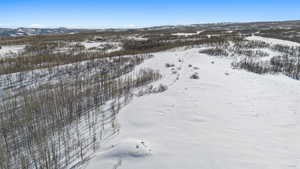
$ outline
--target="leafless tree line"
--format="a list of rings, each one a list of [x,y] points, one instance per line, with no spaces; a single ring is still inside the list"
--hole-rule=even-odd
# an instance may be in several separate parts
[[[154,81],[161,77],[159,72],[148,69],[141,70],[137,72],[133,71],[134,66],[142,62],[145,57],[150,56],[136,56],[130,59],[126,58],[115,58],[107,61],[108,67],[100,71],[95,71],[97,66],[100,66],[95,62],[89,62],[81,70],[89,70],[82,74],[77,74],[78,70],[74,68],[64,70],[77,76],[65,80],[61,79],[55,84],[51,84],[51,80],[47,83],[37,87],[24,87],[16,94],[12,94],[4,101],[0,105],[0,169],[60,169],[76,165],[88,158],[91,153],[96,150],[101,141],[118,133],[119,128],[116,117],[121,107],[128,103],[132,96],[132,90],[138,88]],[[12,83],[16,82],[16,78],[12,78]],[[67,75],[63,73],[61,78]]]
[[[266,73],[282,73],[294,79],[295,79],[299,80],[300,76],[300,48],[298,47],[293,47],[278,45],[272,46],[272,50],[282,53],[281,55],[277,56],[271,58],[270,61],[258,61],[254,58],[246,58],[237,63],[234,63],[233,66],[236,67],[240,68],[253,72],[261,74]]]

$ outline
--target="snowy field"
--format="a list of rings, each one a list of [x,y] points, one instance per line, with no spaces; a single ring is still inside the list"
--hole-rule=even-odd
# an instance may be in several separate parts
[[[122,50],[122,44],[119,42],[81,42],[81,43],[85,48],[89,50],[94,49],[106,50],[107,53],[109,53],[117,51]],[[108,47],[110,49],[105,49]]]
[[[299,47],[300,45],[299,43],[290,41],[283,40],[271,38],[267,38],[258,36],[252,36],[245,38],[248,40],[256,41],[254,40],[258,41],[262,41],[268,43],[272,45],[279,45],[290,46]]]
[[[12,46],[4,46],[0,47],[0,58],[3,57],[10,57],[15,55],[23,51],[25,47],[25,45],[16,45]]]
[[[199,48],[185,50],[181,49],[156,53],[154,58],[148,60],[138,67],[149,67],[159,69],[164,78],[156,83],[168,85],[168,90],[163,93],[137,97],[127,106],[121,110],[118,118],[120,123],[120,134],[104,143],[93,158],[86,164],[85,169],[139,169],[198,169],[295,169],[300,168],[300,124],[300,103],[300,82],[289,78],[283,75],[260,75],[241,70],[232,69],[230,65],[232,61],[231,59],[211,57],[207,55],[199,53]],[[191,75],[198,73],[199,79],[190,79]],[[167,68],[166,63],[174,64],[176,66]]]
[[[238,67],[232,68],[233,64],[248,59],[269,67],[272,59],[285,54],[284,51],[275,50],[275,45],[299,47],[299,43],[255,36],[245,38],[250,41],[262,41],[271,45],[262,47],[239,48],[233,41],[228,41],[229,45],[219,44],[196,45],[192,47],[183,47],[162,52],[147,54],[143,58],[143,62],[139,62],[131,55],[123,56],[133,60],[124,60],[123,70],[116,58],[103,59],[61,65],[53,69],[46,68],[23,72],[1,75],[0,82],[0,101],[4,101],[12,94],[17,94],[19,89],[58,84],[62,82],[66,85],[75,83],[74,78],[89,82],[97,75],[110,70],[120,70],[125,73],[117,76],[119,80],[137,76],[140,71],[149,68],[159,71],[163,75],[161,79],[145,86],[141,86],[131,91],[129,100],[119,112],[113,109],[120,109],[112,106],[116,100],[107,100],[106,104],[100,108],[95,107],[88,111],[102,113],[102,123],[96,120],[93,124],[95,129],[91,132],[89,117],[79,119],[77,125],[68,126],[74,138],[68,140],[81,140],[72,145],[83,147],[92,139],[94,148],[86,149],[87,159],[76,155],[77,151],[72,152],[75,160],[68,164],[73,169],[139,169],[280,169],[300,169],[300,163],[300,113],[300,81],[287,77],[284,71],[263,74],[257,74],[249,72]],[[54,52],[80,52],[90,53],[103,52],[107,53],[124,50],[122,41],[109,40],[105,41],[86,41],[68,44],[62,48],[56,48]],[[18,53],[24,51],[25,45],[3,46],[0,50],[0,57],[14,57]],[[228,55],[209,56],[202,51],[217,48],[224,50]],[[139,34],[124,37],[129,40],[142,41],[148,40]],[[172,34],[181,37],[194,36],[202,32],[195,33],[180,33]],[[288,56],[291,62],[298,56],[297,52]],[[159,91],[161,86],[167,86],[167,90],[163,92]],[[80,130],[84,134],[75,136],[75,130]],[[247,51],[253,52],[251,56],[247,56]],[[94,86],[100,82],[90,82]],[[94,140],[99,135],[102,139]],[[122,99],[118,98],[118,102],[122,103]]]
[[[171,35],[178,36],[182,36],[186,37],[191,36],[198,35],[204,31],[198,31],[195,33],[174,33]]]

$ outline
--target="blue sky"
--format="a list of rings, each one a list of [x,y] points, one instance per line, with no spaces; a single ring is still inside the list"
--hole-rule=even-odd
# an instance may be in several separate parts
[[[100,0],[87,0],[83,1],[75,0],[0,0],[0,27],[62,27],[104,28],[111,27],[140,27],[160,25],[177,24],[211,23],[214,22],[237,22],[283,20],[296,20],[300,19],[300,0],[186,0],[182,1],[176,0],[130,0],[126,1],[116,0],[108,0],[104,1]]]

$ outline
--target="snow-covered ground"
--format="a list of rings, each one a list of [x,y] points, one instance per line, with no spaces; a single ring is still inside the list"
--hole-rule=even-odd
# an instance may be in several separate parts
[[[120,134],[102,144],[98,152],[86,165],[86,169],[117,169],[187,169],[191,168],[212,169],[300,169],[300,113],[300,82],[289,78],[283,75],[260,75],[240,70],[235,70],[230,67],[231,59],[210,57],[199,53],[199,49],[192,49],[184,50],[180,49],[171,51],[156,53],[154,58],[145,61],[139,68],[148,67],[159,69],[164,77],[153,85],[162,84],[168,85],[168,90],[163,93],[137,97],[127,106],[121,110],[118,118],[120,123]],[[191,79],[190,76],[197,73],[200,79]],[[165,63],[175,64],[175,67],[166,68]]]
[[[103,50],[106,49],[107,46],[111,46],[113,48],[107,49],[106,53],[107,51],[108,53],[117,51],[122,50],[122,44],[119,42],[81,42],[81,43],[87,50],[95,48]]]
[[[14,45],[12,46],[2,46],[0,50],[0,58],[3,57],[10,57],[23,51],[25,47],[25,45]]]
[[[184,36],[185,37],[197,35],[203,32],[204,31],[198,31],[195,33],[174,33],[171,35],[178,36]]]
[[[149,39],[147,38],[145,38],[141,36],[137,35],[132,35],[134,36],[129,36],[126,38],[130,40],[141,41],[145,41]]]
[[[250,36],[245,39],[249,40],[258,41],[262,41],[268,43],[272,45],[277,45],[292,46],[299,47],[300,45],[299,43],[285,40],[276,39],[272,38],[268,38],[259,36]]]

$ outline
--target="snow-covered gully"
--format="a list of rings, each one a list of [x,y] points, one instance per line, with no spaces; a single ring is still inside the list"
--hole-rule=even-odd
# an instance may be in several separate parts
[[[208,169],[294,169],[300,168],[300,124],[300,103],[300,82],[289,78],[283,75],[260,75],[241,70],[231,69],[231,59],[219,58],[212,57],[199,53],[199,48],[185,49],[156,53],[154,58],[146,61],[138,68],[149,67],[160,70],[164,77],[156,83],[169,85],[168,90],[162,93],[149,95],[135,98],[130,104],[121,110],[118,118],[121,126],[119,135],[103,144],[96,155],[88,162],[84,168],[91,169],[109,169],[113,168],[124,169],[193,169],[197,168]],[[197,73],[199,79],[191,79],[191,75]],[[166,67],[165,63],[172,63],[175,67]]]

